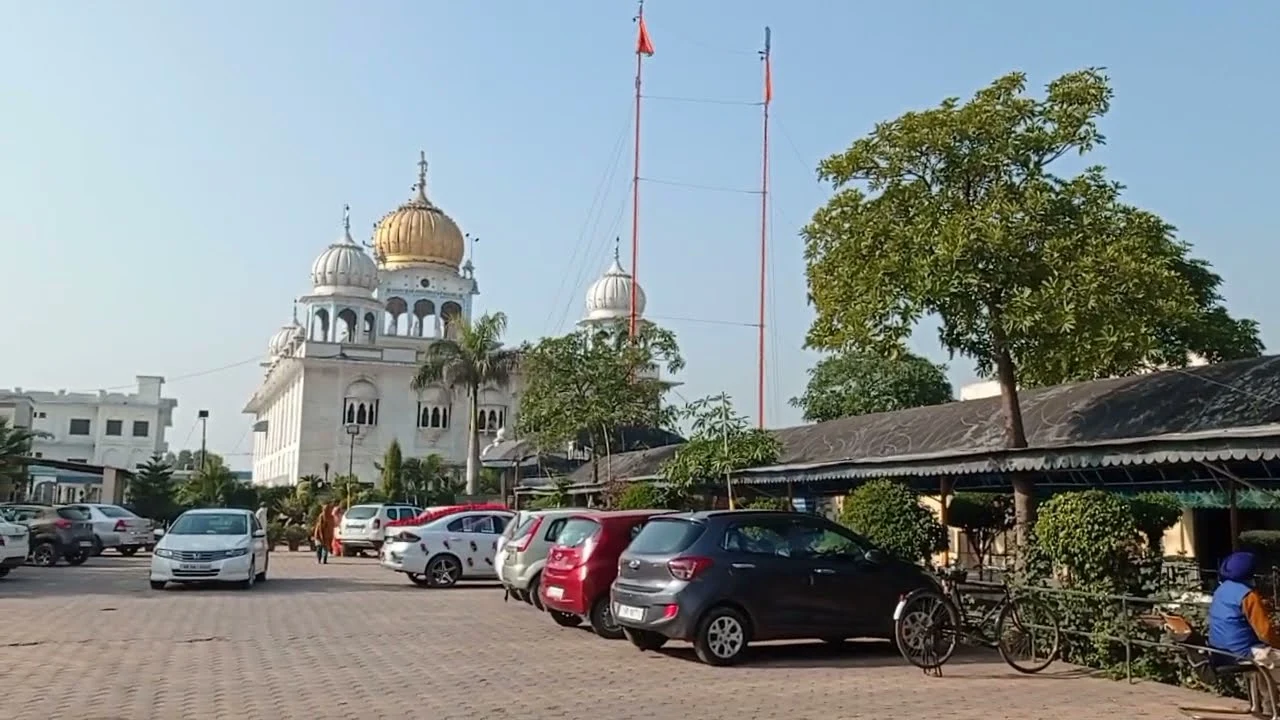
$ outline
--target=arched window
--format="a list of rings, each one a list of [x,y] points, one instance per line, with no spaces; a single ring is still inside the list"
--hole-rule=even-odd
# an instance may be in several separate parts
[[[363,425],[367,424],[368,418],[367,419],[366,407],[364,403],[360,403],[357,410],[355,423],[359,425]]]
[[[442,408],[442,423],[441,427],[446,429],[449,427],[450,409],[447,405],[446,407]]]
[[[430,422],[430,426],[434,428],[442,428],[440,408],[432,408]]]
[[[419,416],[418,427],[430,427],[430,408],[419,404]]]
[[[348,402],[346,409],[346,416],[345,421],[347,424],[351,424],[355,423],[355,409],[354,404]]]
[[[505,428],[505,410],[498,410],[498,428]]]
[[[486,415],[484,411],[480,411],[477,418],[477,429],[483,432],[486,430]]]

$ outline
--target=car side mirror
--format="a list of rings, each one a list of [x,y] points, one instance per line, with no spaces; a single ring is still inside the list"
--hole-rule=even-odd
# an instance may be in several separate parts
[[[254,538],[266,538],[266,531],[259,529],[253,531],[252,536]]]
[[[165,533],[165,529],[157,528],[153,530],[153,537],[158,538],[162,537]]]
[[[864,554],[864,558],[868,563],[875,564],[881,564],[888,558],[883,551],[879,549],[871,549]]]

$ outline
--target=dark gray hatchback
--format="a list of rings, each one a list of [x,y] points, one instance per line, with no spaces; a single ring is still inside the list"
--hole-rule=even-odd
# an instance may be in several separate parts
[[[701,661],[717,666],[737,663],[751,641],[813,638],[836,642],[855,637],[892,638],[892,614],[900,596],[920,587],[937,587],[932,577],[920,567],[891,558],[858,535],[819,516],[791,512],[742,510],[684,513],[657,517],[648,522],[619,558],[619,572],[611,591],[613,614],[631,642],[642,650],[658,649],[669,639],[691,640]]]

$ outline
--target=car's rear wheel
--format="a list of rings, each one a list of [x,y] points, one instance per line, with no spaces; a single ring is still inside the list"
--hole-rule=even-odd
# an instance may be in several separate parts
[[[80,550],[68,554],[65,558],[70,565],[77,566],[82,565],[90,558],[90,551]]]
[[[100,556],[104,551],[104,544],[99,536],[95,535],[93,539],[92,554],[94,556]]]
[[[546,610],[540,596],[540,586],[541,578],[540,573],[532,578],[528,588],[526,601],[540,611]]]
[[[413,584],[419,587],[430,587],[430,582],[429,577],[425,574],[417,573],[406,573],[406,575]]]
[[[164,590],[166,586],[166,581],[157,581],[153,580],[149,582],[152,590]]]
[[[32,564],[43,567],[51,567],[56,565],[58,554],[56,549],[53,543],[44,542],[36,545],[30,552],[30,559]]]
[[[446,588],[451,587],[461,578],[462,568],[458,559],[451,555],[439,555],[431,560],[426,569],[426,573],[430,586],[434,588]]]
[[[629,628],[624,628],[623,631],[625,636],[632,645],[643,651],[652,651],[657,650],[664,646],[668,641],[667,637],[656,632]]]
[[[581,618],[577,615],[573,613],[562,612],[560,611],[552,610],[548,612],[557,625],[564,627],[578,627],[581,623]]]
[[[617,622],[612,613],[610,600],[607,596],[598,599],[592,606],[589,616],[589,621],[593,631],[602,638],[613,640],[618,640],[624,637],[623,629]]]
[[[742,614],[730,607],[717,607],[708,612],[699,624],[694,641],[694,645],[697,656],[701,661],[709,665],[722,666],[735,664],[741,660],[747,648],[749,641],[748,623]]]
[[[138,552],[139,548],[138,546],[122,546],[118,548],[120,554],[127,557],[135,555]]]

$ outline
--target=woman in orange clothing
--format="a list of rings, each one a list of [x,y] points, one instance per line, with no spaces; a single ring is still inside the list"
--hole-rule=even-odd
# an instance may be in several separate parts
[[[336,502],[332,504],[332,515],[333,539],[331,545],[332,554],[342,557],[342,546],[336,535],[337,529],[340,525],[344,512],[341,506]]]
[[[335,536],[334,507],[333,503],[326,503],[321,509],[316,519],[312,535],[315,542],[318,563],[327,564],[329,554],[332,546],[335,542]]]

